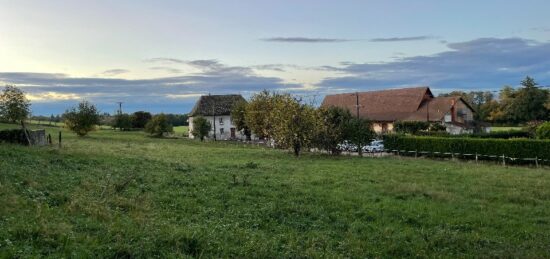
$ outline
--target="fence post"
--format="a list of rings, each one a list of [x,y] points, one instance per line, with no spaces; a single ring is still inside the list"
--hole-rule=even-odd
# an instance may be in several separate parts
[[[538,159],[538,155],[535,159],[536,168],[539,168]]]
[[[502,159],[503,166],[506,166],[505,157],[504,153],[502,156],[503,161]]]
[[[477,165],[478,162],[478,155],[476,151],[475,156],[475,161]]]
[[[417,158],[417,152],[419,151],[415,150],[415,158]]]
[[[60,130],[59,132],[59,137],[58,135],[59,142],[58,143],[60,149],[62,146],[62,134]]]

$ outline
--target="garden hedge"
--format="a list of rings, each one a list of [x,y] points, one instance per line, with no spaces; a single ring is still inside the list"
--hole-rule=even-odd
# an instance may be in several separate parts
[[[519,158],[529,158],[550,159],[550,140],[514,139],[493,139],[471,138],[456,138],[434,137],[417,137],[397,135],[387,135],[384,140],[385,149],[392,150],[420,151],[429,152],[454,153],[465,154],[494,155],[500,156],[504,155],[508,157]]]
[[[16,143],[25,145],[28,144],[23,129],[10,129],[8,130],[0,130],[0,142]]]

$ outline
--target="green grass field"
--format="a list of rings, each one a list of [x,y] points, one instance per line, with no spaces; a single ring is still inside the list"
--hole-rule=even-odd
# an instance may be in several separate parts
[[[188,126],[175,126],[174,128],[173,126],[174,133],[181,135],[182,134],[186,136],[187,136],[188,132]]]
[[[53,257],[98,257],[121,258],[148,257],[252,257],[256,258],[307,257],[526,257],[537,258],[550,257],[550,174],[548,170],[420,159],[333,157],[308,153],[297,159],[285,151],[222,142],[202,143],[185,139],[152,139],[139,132],[97,131],[82,139],[64,131],[64,146],[60,149],[52,147],[34,148],[0,143],[0,258]],[[49,132],[56,133],[60,128],[47,128]],[[13,125],[0,124],[0,128],[9,128]]]

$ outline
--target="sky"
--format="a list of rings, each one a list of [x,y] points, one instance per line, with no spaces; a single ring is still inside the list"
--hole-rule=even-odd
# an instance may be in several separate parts
[[[13,84],[24,90],[31,101],[33,115],[58,114],[84,100],[95,103],[102,112],[114,113],[122,101],[125,113],[143,110],[155,113],[188,113],[201,94],[242,94],[246,98],[263,89],[290,93],[318,104],[326,94],[418,86],[430,86],[435,94],[457,90],[469,91],[476,90],[496,91],[505,85],[517,86],[526,75],[532,76],[540,85],[550,85],[550,21],[547,17],[550,1],[527,0],[523,1],[501,0],[470,1],[410,0],[363,1],[285,0],[274,1],[262,0],[217,1],[207,0],[157,0],[153,1],[127,0],[48,0],[0,0],[0,85]]]

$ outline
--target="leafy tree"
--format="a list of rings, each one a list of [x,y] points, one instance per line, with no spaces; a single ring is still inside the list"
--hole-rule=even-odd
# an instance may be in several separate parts
[[[173,131],[173,127],[170,123],[166,115],[162,113],[152,117],[152,119],[146,124],[145,128],[145,132],[157,137],[161,137],[164,133],[172,133]]]
[[[246,108],[245,119],[246,124],[258,137],[263,138],[267,138],[271,137],[273,125],[275,122],[272,111],[274,107],[274,101],[277,95],[266,90],[264,90],[261,92],[253,95],[251,99]]]
[[[141,129],[145,128],[145,126],[152,118],[152,117],[151,113],[143,111],[136,111],[131,117],[131,126],[132,128]]]
[[[537,138],[542,139],[550,139],[550,122],[546,122],[542,124],[537,128],[536,133]]]
[[[313,141],[315,146],[321,149],[330,151],[333,155],[342,152],[336,147],[346,139],[345,128],[352,116],[349,110],[334,106],[327,108],[318,108],[316,116],[317,114],[316,123],[317,121],[315,136]]]
[[[0,96],[0,118],[7,121],[14,122],[22,122],[29,116],[30,112],[30,102],[25,96],[24,92],[15,86],[7,85]]]
[[[120,113],[115,116],[113,127],[116,128],[117,128],[121,131],[126,131],[131,129],[132,127],[132,119],[130,115],[125,113]]]
[[[193,124],[192,122],[193,127],[191,132],[193,136],[200,139],[200,141],[204,141],[204,138],[207,136],[211,129],[211,125],[209,121],[205,118],[201,116],[197,116],[193,118]]]
[[[357,145],[358,149],[359,155],[362,156],[362,147],[371,142],[375,135],[374,131],[373,131],[371,122],[367,119],[359,118],[353,117],[355,118],[350,119],[346,127],[346,134],[347,140],[356,145]]]
[[[523,87],[516,91],[512,92],[513,99],[508,105],[505,110],[507,113],[508,120],[514,122],[519,123],[537,120],[543,120],[547,118],[549,114],[549,110],[544,107],[549,97],[548,91],[538,88],[534,79],[530,77],[526,77],[521,83]]]
[[[247,105],[248,105],[246,101],[238,101],[234,106],[231,112],[231,118],[233,123],[239,131],[243,131],[246,137],[246,140],[251,140],[251,131],[247,124],[246,123],[246,111]]]
[[[79,136],[85,136],[91,131],[95,130],[95,125],[99,124],[100,118],[97,108],[94,105],[87,101],[81,101],[77,107],[73,107],[65,112],[63,116],[66,127],[70,130],[74,132]]]
[[[315,122],[315,111],[313,107],[309,105],[301,103],[301,101],[293,98],[288,94],[275,94],[272,98],[273,109],[269,116],[273,118],[271,134],[277,146],[285,148],[292,148],[294,152],[295,156],[299,156],[303,147],[307,147],[311,142],[314,136]]]

